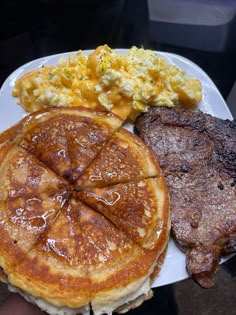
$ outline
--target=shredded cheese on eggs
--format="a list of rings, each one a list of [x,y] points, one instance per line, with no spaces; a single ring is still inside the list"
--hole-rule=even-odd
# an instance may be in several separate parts
[[[134,119],[140,112],[144,112],[148,110],[148,106],[174,106],[178,104],[186,106],[195,106],[201,101],[202,95],[201,82],[195,78],[188,77],[184,71],[173,65],[168,63],[165,59],[160,57],[153,51],[135,47],[128,50],[126,54],[119,54],[106,45],[97,47],[88,57],[81,51],[71,55],[67,58],[61,59],[56,66],[47,66],[39,68],[25,74],[16,81],[13,91],[13,96],[18,97],[20,103],[26,111],[31,112],[43,108],[54,106],[78,106],[80,105],[92,108],[111,111],[117,114],[124,119],[129,118]]]

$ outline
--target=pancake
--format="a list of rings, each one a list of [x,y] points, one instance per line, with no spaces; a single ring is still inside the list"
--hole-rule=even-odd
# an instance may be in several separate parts
[[[92,306],[95,313],[101,314],[108,309],[113,310],[121,304],[129,291],[139,288],[146,280],[150,284],[149,277],[154,268],[155,262],[146,254],[144,250],[131,241],[123,232],[119,230],[106,218],[75,199],[71,199],[64,207],[52,228],[41,236],[40,240],[27,256],[9,276],[9,281],[14,285],[19,287],[29,293],[59,307],[66,305],[70,308],[77,308],[85,305],[92,301]],[[146,285],[147,294],[151,285]]]
[[[136,244],[119,229],[113,225],[110,221],[100,214],[92,210],[87,209],[81,216],[81,222],[83,234],[86,238],[86,241],[92,243],[92,250],[88,251],[90,264],[88,269],[92,287],[92,308],[94,312],[99,314],[108,313],[114,310],[119,306],[124,304],[127,299],[127,295],[133,293],[132,300],[140,295],[140,289],[145,282],[143,294],[148,294],[150,287],[150,279],[149,277],[153,270],[157,258],[150,255],[146,255],[145,250]]]
[[[72,180],[74,181],[81,175],[83,171],[91,162],[97,155],[98,153],[107,142],[115,131],[120,127],[123,121],[119,118],[111,113],[94,111],[87,109],[74,109],[74,113],[77,113],[78,116],[72,113],[71,123],[68,126],[66,131],[67,135],[68,145],[71,159],[72,175]],[[75,122],[73,120],[74,116],[76,116]]]
[[[94,161],[89,165],[78,180],[76,186],[78,189],[88,187],[102,187],[120,183],[124,183],[136,179],[160,176],[161,171],[153,155],[149,150],[137,136],[122,128],[114,134],[106,146],[101,151]]]
[[[82,107],[76,107],[70,108],[53,108],[49,110],[42,110],[29,115],[15,126],[8,130],[0,136],[0,141],[8,138],[14,141],[26,150],[35,155],[40,160],[47,164],[53,170],[58,174],[72,182],[77,179],[85,168],[94,158],[111,136],[122,124],[122,120],[111,113],[95,111]]]
[[[89,188],[77,193],[77,197],[96,210],[101,213],[120,229],[126,233],[131,239],[144,248],[151,249],[159,247],[163,249],[163,247],[166,243],[166,239],[169,232],[170,226],[168,219],[169,200],[168,198],[167,189],[164,177],[157,177],[159,178],[145,179],[138,181],[132,181],[102,188]]]
[[[95,315],[110,314],[115,310],[122,312],[127,309],[137,306],[145,300],[151,297],[151,285],[160,270],[160,262],[165,258],[163,253],[169,238],[169,198],[165,180],[156,161],[150,152],[136,136],[121,128],[122,121],[111,113],[94,111],[81,107],[73,108],[59,108],[36,112],[26,117],[13,127],[0,134],[0,236],[0,279],[9,283],[10,290],[19,293],[32,303],[51,314],[89,314],[91,307]],[[101,174],[101,181],[91,181],[91,175],[96,175],[98,170]],[[112,177],[108,174],[116,171],[118,176]]]
[[[89,303],[91,297],[90,286],[88,275],[86,255],[86,244],[80,226],[79,217],[79,213],[76,208],[71,207],[67,202],[63,209],[52,227],[47,232],[42,234],[36,245],[31,250],[26,257],[17,267],[14,273],[9,274],[9,281],[14,285],[18,286],[26,292],[38,297],[44,299],[48,302],[60,307],[64,305],[80,307]]]
[[[161,271],[162,267],[163,266],[167,251],[168,247],[168,244],[161,254],[156,262],[156,265],[152,273],[150,279],[151,277],[151,282],[153,282],[159,275]]]
[[[144,294],[138,295],[137,299],[131,300],[117,308],[116,311],[117,313],[121,313],[122,314],[128,312],[128,311],[136,308],[141,305],[144,301],[149,299],[153,297],[153,293],[151,290],[147,293],[149,294]],[[150,281],[152,284],[152,282],[160,273],[162,266],[163,265],[167,250],[167,246],[165,249],[159,257],[157,261],[153,271],[151,275],[150,276]]]
[[[1,175],[0,180],[0,236],[1,240],[0,253],[0,265],[7,273],[13,269],[15,265],[19,263],[36,242],[38,238],[53,222],[59,213],[67,195],[67,184],[64,180],[57,177],[48,167],[24,150],[9,142],[1,144],[0,153],[0,171]]]
[[[21,133],[22,128],[22,124],[24,120],[23,118],[22,120],[8,129],[0,133],[0,144],[1,144],[7,141],[13,141],[19,133]]]

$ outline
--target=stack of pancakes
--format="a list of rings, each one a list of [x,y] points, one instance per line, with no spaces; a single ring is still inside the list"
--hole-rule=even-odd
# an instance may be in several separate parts
[[[36,112],[26,117],[17,124],[0,135],[0,275],[1,280],[8,283],[11,290],[21,293],[27,300],[36,304],[50,314],[89,314],[91,306],[95,314],[110,313],[114,310],[123,312],[137,305],[150,296],[150,289],[152,281],[159,272],[159,262],[164,259],[164,252],[168,240],[170,227],[169,214],[169,198],[165,180],[153,155],[140,139],[121,127],[123,122],[112,113],[96,111],[81,107],[75,108],[58,108]]]

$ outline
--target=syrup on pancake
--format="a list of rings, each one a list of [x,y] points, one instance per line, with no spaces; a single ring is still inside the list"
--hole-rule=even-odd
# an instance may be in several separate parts
[[[123,183],[142,178],[144,178],[160,176],[161,171],[153,155],[138,137],[124,129],[119,129],[112,137],[108,143],[101,151],[94,161],[87,167],[78,180],[76,184],[78,189],[88,187],[103,187],[119,183]]]
[[[64,207],[54,224],[48,231],[42,234],[37,244],[31,250],[26,257],[17,267],[15,272],[9,275],[9,279],[12,284],[20,287],[27,292],[30,286],[30,294],[44,298],[46,301],[51,302],[59,306],[65,304],[72,308],[87,305],[92,299],[94,308],[109,307],[114,307],[114,300],[118,301],[126,296],[127,290],[127,286],[140,286],[153,271],[155,264],[155,260],[148,256],[143,249],[131,241],[123,232],[119,230],[108,220],[103,216],[76,199],[72,198]]]
[[[125,308],[136,306],[151,296],[150,287],[152,279],[159,271],[158,263],[168,240],[169,232],[169,199],[164,177],[161,176],[159,165],[147,149],[137,137],[120,128],[123,121],[111,113],[94,111],[86,108],[55,108],[34,113],[26,117],[17,124],[0,135],[0,171],[2,175],[0,179],[0,236],[2,240],[0,247],[0,266],[3,271],[0,276],[3,281],[8,280],[13,290],[21,293],[26,299],[53,314],[65,311],[69,314],[83,313],[88,314],[91,305],[95,315],[110,313],[125,304]],[[91,174],[96,175],[97,170],[103,173],[100,181],[91,181]],[[120,172],[116,178],[109,177],[109,173]],[[79,184],[83,175],[84,182]],[[4,277],[7,272],[8,279]]]
[[[162,243],[169,231],[168,212],[169,204],[169,200],[167,197],[167,188],[163,177],[148,179],[137,181],[131,181],[127,183],[110,186],[102,188],[89,188],[77,193],[77,197],[82,200],[97,211],[101,213],[120,229],[126,233],[133,240],[144,248],[151,249],[156,248],[157,244],[162,248],[163,244]]]
[[[8,142],[1,145],[0,156],[0,170],[1,174],[0,183],[1,188],[0,193],[0,236],[1,240],[0,253],[0,264],[6,271],[10,271],[14,266],[20,262],[36,242],[41,233],[50,227],[59,213],[67,195],[67,184],[64,180],[57,177],[49,168],[27,152],[11,143]]]
[[[114,132],[121,126],[122,120],[111,113],[94,111],[83,107],[75,107],[71,108],[54,108],[50,110],[40,111],[27,116],[24,120],[20,122],[18,128],[15,126],[5,133],[13,138],[14,130],[17,131],[15,138],[15,142],[34,155],[46,164],[59,175],[67,179],[71,182],[75,181],[81,174],[83,170],[87,167],[106,143]]]

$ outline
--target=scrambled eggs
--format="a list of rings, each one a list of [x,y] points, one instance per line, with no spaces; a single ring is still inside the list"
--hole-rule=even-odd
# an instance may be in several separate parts
[[[97,47],[97,49],[87,57],[81,50],[65,59],[61,59],[56,66],[48,66],[31,71],[18,79],[13,90],[13,96],[18,97],[21,105],[29,112],[52,106],[76,106],[81,105],[93,108],[104,109],[114,112],[124,119],[129,118],[133,119],[138,113],[147,111],[149,105],[159,106],[157,105],[173,106],[177,104],[188,106],[194,106],[198,104],[202,98],[201,83],[195,78],[187,77],[185,72],[173,65],[167,63],[165,59],[160,57],[153,51],[141,48],[133,47],[124,55],[119,54],[106,45]]]

